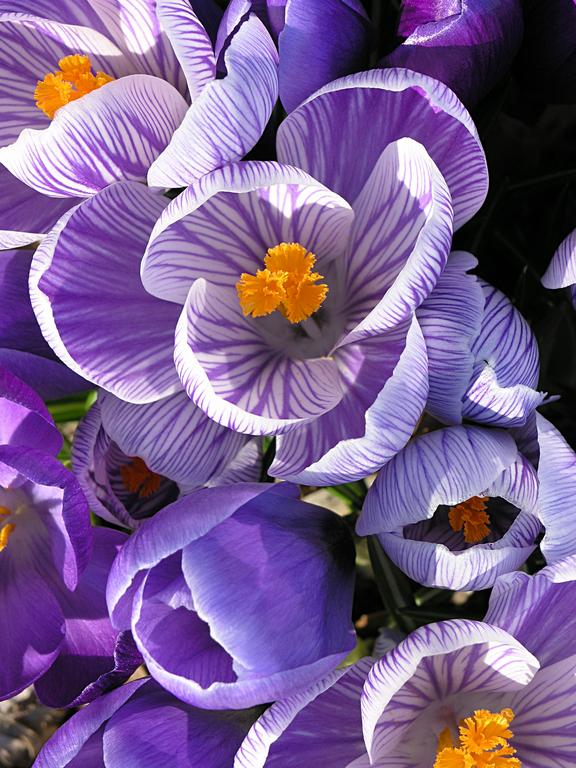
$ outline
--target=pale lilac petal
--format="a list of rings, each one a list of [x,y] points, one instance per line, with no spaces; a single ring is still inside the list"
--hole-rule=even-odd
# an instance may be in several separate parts
[[[480,333],[473,342],[471,349],[475,362],[472,377],[464,399],[463,418],[495,426],[512,427],[524,424],[530,413],[543,401],[545,394],[533,389],[537,386],[539,373],[539,360],[538,347],[530,326],[505,295],[485,282],[480,281],[485,300],[484,311]]]
[[[347,385],[347,391],[338,405],[309,424],[305,424],[279,438],[275,460],[268,472],[274,476],[310,485],[331,485],[360,479],[380,468],[403,448],[412,435],[424,408],[427,396],[427,370],[426,351],[418,324],[415,318],[406,330],[406,323],[377,338],[340,349],[337,356],[340,374]]]
[[[197,406],[222,426],[248,434],[277,434],[318,417],[335,406],[343,396],[343,384],[335,360],[327,357],[304,360],[290,358],[280,349],[275,350],[264,336],[256,320],[244,317],[234,290],[213,285],[199,279],[194,282],[177,326],[175,353],[176,367],[185,390]]]
[[[346,344],[376,335],[403,321],[428,296],[445,266],[452,239],[452,207],[449,193],[443,178],[423,147],[412,139],[403,138],[387,145],[354,203],[355,216],[345,267],[344,280],[348,297],[346,306],[347,320],[352,329],[340,344]]]
[[[178,483],[189,485],[203,485],[226,469],[229,462],[247,441],[245,437],[224,428],[211,420],[198,408],[191,401],[185,393],[180,393],[147,405],[134,405],[121,400],[108,393],[100,392],[99,399],[103,427],[109,436],[127,456],[139,456],[151,470],[165,476]]]
[[[446,268],[439,278],[432,292],[416,312],[426,343],[429,369],[430,391],[426,409],[438,420],[447,424],[459,424],[462,420],[462,400],[472,377],[474,358],[471,352],[472,341],[479,335],[484,304],[484,297],[478,279],[466,273],[478,263],[473,256],[465,252],[452,252],[449,257]]]
[[[542,283],[545,287],[550,289],[567,287],[576,284],[576,229],[562,241],[562,242],[556,251],[545,273],[542,278]]]
[[[351,201],[357,197],[385,147],[391,142],[403,137],[409,137],[422,144],[444,177],[449,189],[454,209],[454,227],[458,228],[475,214],[484,201],[487,191],[487,173],[485,157],[472,119],[453,93],[444,85],[424,75],[400,69],[368,71],[340,79],[324,87],[288,116],[279,129],[277,144],[279,161],[301,167],[334,191]],[[361,118],[369,114],[369,122]]]
[[[153,186],[166,187],[183,187],[224,164],[241,159],[258,141],[268,121],[277,98],[277,52],[268,32],[257,17],[251,16],[236,33],[225,55],[227,76],[207,84],[189,109],[167,148],[153,163],[148,174],[148,183]]]
[[[167,201],[136,182],[111,186],[65,215],[36,252],[32,266],[30,289],[32,301],[43,334],[55,352],[71,369],[102,387],[131,402],[151,402],[178,391],[180,387],[172,359],[174,333],[180,307],[151,296],[142,287],[139,274],[140,263],[150,231]]]
[[[78,197],[89,196],[118,180],[144,181],[150,165],[166,146],[185,115],[187,104],[175,88],[165,81],[148,75],[132,75],[115,80],[58,110],[50,125],[42,130],[25,129],[12,145],[0,149],[0,161],[14,176],[41,193],[56,197]]]
[[[192,101],[198,97],[207,83],[211,82],[216,77],[216,63],[211,40],[198,17],[187,0],[159,0],[157,11],[158,18],[166,31],[186,77],[188,88]]]
[[[344,254],[353,217],[349,204],[300,170],[267,162],[245,162],[216,170],[189,187],[168,206],[153,231],[142,266],[142,281],[147,290],[155,296],[184,304],[193,279],[204,278],[215,284],[234,288],[243,272],[253,273],[261,268],[268,249],[282,242],[300,242],[318,257],[318,270],[329,261]]]
[[[420,627],[374,665],[368,675],[362,697],[362,713],[364,737],[373,765],[384,759],[393,759],[421,746],[421,739],[430,744],[430,755],[436,755],[437,733],[425,733],[420,728],[417,741],[409,731],[415,719],[429,707],[442,704],[443,700],[462,693],[481,695],[488,693],[506,693],[521,690],[532,680],[539,666],[538,660],[508,633],[484,623],[465,620],[452,620]]]
[[[419,436],[411,442],[381,470],[366,499],[356,530],[362,535],[395,530],[399,527],[432,517],[438,506],[457,504],[483,492],[516,458],[518,451],[513,439],[507,432],[476,427],[455,426]]]

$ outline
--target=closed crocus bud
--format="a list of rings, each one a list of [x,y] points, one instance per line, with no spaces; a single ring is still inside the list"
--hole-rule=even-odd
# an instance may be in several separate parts
[[[353,547],[347,526],[333,512],[299,501],[295,485],[238,484],[231,486],[201,490],[174,503],[144,522],[123,548],[111,569],[107,594],[111,618],[117,629],[131,629],[151,675],[165,688],[190,705],[216,709],[245,708],[293,694],[320,679],[340,664],[356,643],[351,618],[354,564]]]
[[[523,30],[522,4],[518,0],[408,0],[403,3],[398,33],[406,39],[393,51],[381,60],[380,65],[386,67],[405,67],[431,76],[447,84],[468,107],[474,106],[506,73],[521,43]]]

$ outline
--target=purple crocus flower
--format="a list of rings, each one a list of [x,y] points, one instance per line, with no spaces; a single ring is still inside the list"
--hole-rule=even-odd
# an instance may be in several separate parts
[[[108,584],[108,605],[113,624],[120,629],[130,629],[151,675],[165,688],[184,701],[197,706],[216,709],[243,708],[273,700],[305,688],[337,666],[355,645],[351,616],[354,567],[353,545],[346,525],[333,512],[299,501],[297,488],[289,485],[238,484],[231,486],[200,490],[175,502],[144,522],[127,542],[112,567]]]
[[[167,765],[180,768],[227,768],[232,765],[234,755],[258,713],[250,711],[228,712],[212,712],[192,707],[180,701],[165,691],[149,677],[129,683],[117,690],[105,695],[76,714],[59,729],[43,748],[34,764],[35,768],[113,768],[121,765],[132,768],[162,768]]]
[[[38,240],[77,199],[91,195],[119,179],[146,181],[155,187],[183,186],[209,170],[241,157],[257,142],[277,98],[277,54],[272,40],[257,16],[248,17],[233,34],[224,57],[226,77],[216,79],[216,61],[211,39],[187,0],[120,0],[112,8],[107,0],[64,0],[56,10],[48,0],[35,1],[33,13],[21,0],[4,0],[0,5],[0,101],[8,105],[0,122],[0,186],[7,185],[0,209],[0,247],[13,247]]]
[[[569,288],[572,303],[576,309],[576,229],[562,241],[562,242],[556,251],[545,273],[542,278],[542,282],[545,287],[550,289]]]
[[[464,419],[492,426],[507,427],[523,426],[546,395],[536,390],[539,374],[539,355],[536,340],[527,322],[502,292],[468,272],[478,263],[470,253],[453,252],[433,291],[418,310],[417,315],[426,342],[430,382],[427,410],[437,419],[447,424],[459,424]]]
[[[101,391],[97,401],[80,423],[75,433],[72,454],[73,470],[89,502],[91,510],[104,519],[131,529],[137,528],[140,522],[175,500],[183,493],[189,493],[203,486],[258,481],[261,470],[261,450],[257,441],[221,427],[212,421],[189,400],[184,392],[148,405],[132,405]]]
[[[362,535],[377,534],[381,545],[394,562],[414,580],[425,585],[459,590],[482,589],[492,586],[498,576],[521,566],[533,550],[541,527],[536,511],[538,484],[536,472],[527,459],[520,454],[511,435],[503,431],[464,426],[455,426],[419,436],[413,440],[382,469],[367,496],[356,530]]]
[[[221,46],[227,32],[235,27],[240,19],[251,11],[256,12],[277,41],[279,53],[279,95],[285,110],[291,111],[318,89],[338,78],[367,68],[372,32],[370,22],[360,0],[279,0],[231,0],[225,13],[219,35]]]
[[[396,49],[382,59],[380,66],[404,67],[433,76],[448,85],[468,107],[474,106],[506,73],[521,44],[523,32],[523,13],[521,0],[408,0],[402,4],[398,33],[404,40]]]
[[[483,765],[501,768],[540,768],[575,764],[576,660],[571,644],[566,642],[574,626],[574,614],[569,609],[576,597],[576,562],[573,557],[530,577],[522,573],[510,574],[497,581],[484,622],[460,620],[442,622],[419,628],[379,660],[363,659],[348,669],[339,670],[305,692],[274,704],[256,721],[237,754],[233,768],[294,768],[313,763],[341,768],[385,768],[463,768]]]
[[[135,403],[152,402],[184,388],[195,404],[220,425],[249,435],[279,435],[272,475],[310,484],[331,484],[360,478],[382,466],[409,440],[429,394],[425,344],[414,310],[428,297],[445,265],[454,221],[458,226],[472,216],[484,199],[487,181],[484,155],[469,115],[445,85],[403,69],[363,73],[331,83],[291,113],[279,130],[278,144],[279,163],[243,163],[230,165],[205,176],[169,204],[140,185],[125,183],[110,186],[65,216],[36,253],[31,276],[32,301],[43,332],[53,349],[72,369],[122,399]],[[103,213],[115,209],[113,225]],[[370,114],[369,125],[359,118]]]

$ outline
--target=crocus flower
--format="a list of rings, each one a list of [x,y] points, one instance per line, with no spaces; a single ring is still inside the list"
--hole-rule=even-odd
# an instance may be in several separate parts
[[[61,3],[56,10],[45,0],[34,3],[33,13],[23,2],[6,0],[0,6],[0,97],[5,106],[0,121],[1,185],[7,187],[0,210],[0,247],[13,247],[38,240],[70,206],[119,179],[145,181],[154,186],[183,186],[212,168],[241,157],[258,141],[277,97],[277,53],[269,34],[256,16],[248,17],[234,33],[224,56],[226,76],[217,80],[215,56],[211,39],[187,0],[119,0],[112,10],[106,0],[83,0]]]
[[[419,436],[413,440],[382,469],[367,496],[357,528],[360,535],[377,534],[383,548],[393,561],[413,579],[425,585],[459,590],[482,589],[492,586],[498,576],[521,566],[533,550],[542,526],[535,512],[538,492],[537,474],[528,460],[519,452],[512,436],[504,431],[465,426],[455,426]]]
[[[90,384],[74,373],[57,358],[43,337],[31,306],[28,288],[28,279],[33,253],[28,249],[0,251],[0,366],[14,374],[35,390],[45,399],[57,399],[73,392],[78,392],[89,388]]]
[[[396,49],[382,59],[380,66],[403,66],[432,76],[448,85],[468,107],[474,106],[507,72],[521,44],[523,32],[523,13],[521,0],[408,0],[402,4],[398,33],[404,40]]]
[[[351,616],[354,556],[350,535],[345,524],[333,512],[299,501],[297,488],[289,485],[237,484],[233,486],[204,489],[176,501],[143,523],[127,542],[113,564],[108,583],[108,605],[113,624],[119,629],[130,629],[151,675],[165,688],[189,704],[214,709],[243,708],[267,702],[305,688],[335,668],[355,646]]]
[[[279,435],[272,475],[311,484],[329,484],[360,478],[383,465],[408,441],[424,408],[428,392],[427,358],[423,337],[414,311],[430,293],[445,265],[454,222],[459,226],[477,211],[486,193],[486,162],[470,117],[450,91],[432,79],[400,69],[363,73],[331,83],[290,114],[279,130],[277,163],[239,163],[215,171],[193,184],[168,205],[140,184],[114,184],[66,215],[36,253],[31,276],[31,298],[46,340],[69,367],[122,399],[138,404],[158,400],[183,387],[195,404],[220,425],[249,435]],[[115,209],[114,224],[102,213]]]
[[[131,682],[101,698],[80,711],[64,724],[45,745],[34,764],[35,768],[115,768],[120,765],[132,768],[161,768],[167,765],[183,768],[225,768],[232,765],[234,755],[257,714],[251,711],[229,712],[212,712],[192,707],[176,699],[149,678]]]
[[[516,427],[525,425],[546,394],[536,390],[539,374],[539,355],[536,340],[527,322],[502,292],[468,272],[478,263],[470,253],[453,252],[433,291],[418,310],[417,315],[426,342],[430,382],[427,410],[437,419],[447,424],[461,423],[463,419],[493,426]]]
[[[137,528],[141,521],[175,500],[183,493],[189,493],[203,486],[258,480],[261,472],[261,451],[257,442],[219,426],[195,406],[183,392],[148,405],[135,405],[119,400],[108,393],[100,392],[98,400],[80,423],[75,433],[72,454],[73,470],[89,502],[91,510],[104,519],[131,529]]]
[[[574,561],[554,573],[547,569],[531,579],[524,574],[513,574],[496,589],[485,622],[455,620],[420,627],[378,661],[364,659],[348,669],[338,671],[304,693],[274,704],[256,721],[236,756],[233,768],[295,768],[319,763],[327,768],[467,768],[540,768],[575,764],[576,656],[566,639],[574,623],[569,607],[575,601]]]
[[[244,15],[252,11],[257,13],[277,42],[279,53],[279,97],[285,109],[290,111],[321,87],[338,78],[367,68],[372,32],[369,19],[360,0],[317,0],[312,3],[307,0],[231,0],[225,13],[219,33],[221,41],[229,30],[233,29]]]
[[[570,296],[575,309],[576,307],[576,229],[562,241],[562,242],[556,251],[545,273],[542,278],[542,282],[545,287],[551,289],[566,288],[570,288]]]

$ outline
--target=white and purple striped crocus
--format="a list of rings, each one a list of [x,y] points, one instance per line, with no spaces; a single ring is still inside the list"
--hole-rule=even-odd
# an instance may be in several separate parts
[[[297,487],[287,484],[241,484],[202,489],[163,508],[139,527],[119,553],[110,572],[107,593],[110,616],[117,629],[131,631],[151,675],[165,688],[190,705],[214,709],[240,709],[265,703],[306,688],[335,668],[356,645],[351,616],[354,570],[354,549],[347,525],[334,513],[299,500]]]
[[[536,513],[538,490],[537,474],[531,463],[520,453],[510,433],[473,426],[453,426],[416,437],[381,470],[367,496],[357,527],[360,535],[375,534],[391,559],[414,580],[424,585],[459,590],[476,590],[491,587],[498,576],[521,566],[532,552],[541,529],[541,523]]]
[[[118,183],[107,188],[64,217],[36,253],[31,276],[31,298],[46,340],[69,367],[124,400],[135,403],[153,402],[183,388],[198,407],[222,426],[250,435],[278,435],[276,457],[270,471],[274,476],[311,484],[331,484],[361,478],[385,464],[410,439],[428,397],[428,368],[424,337],[413,311],[429,296],[445,266],[453,230],[470,218],[484,201],[487,182],[485,158],[470,117],[448,88],[432,79],[403,70],[366,72],[331,83],[291,113],[281,126],[278,138],[279,163],[253,162],[233,164],[206,175],[170,203],[138,184]]]
[[[547,288],[551,289],[568,288],[570,293],[571,302],[576,308],[576,230],[573,230],[561,243],[554,255],[545,273],[542,278],[542,284]]]
[[[576,658],[572,644],[566,640],[574,629],[574,614],[570,609],[576,597],[576,561],[572,559],[545,569],[535,576],[515,574],[504,577],[496,585],[485,621],[452,620],[419,628],[379,660],[364,659],[347,669],[337,671],[302,694],[277,702],[256,721],[236,756],[234,768],[295,768],[315,764],[328,768],[514,768],[568,768],[576,762]]]
[[[103,519],[134,530],[142,521],[179,497],[205,486],[258,481],[261,471],[261,450],[257,441],[226,429],[211,420],[191,402],[183,392],[147,405],[134,405],[120,400],[101,390],[97,401],[79,424],[75,433],[72,451],[72,468],[89,502],[91,511]]]
[[[116,531],[91,531],[87,502],[75,478],[55,457],[61,445],[62,439],[42,401],[34,392],[8,372],[0,371],[0,605],[3,623],[0,644],[3,660],[0,670],[0,698],[8,698],[35,681],[40,698],[52,706],[65,706],[90,700],[103,691],[125,680],[141,661],[128,633],[119,633],[111,627],[106,605],[105,591],[109,568],[127,535]]]
[[[64,0],[60,2],[3,0],[0,10],[0,247],[11,248],[39,240],[69,207],[120,179],[145,182],[155,187],[181,187],[214,168],[241,157],[254,146],[268,120],[277,97],[277,52],[269,34],[257,16],[243,17],[241,25],[223,37],[218,50],[188,0]],[[225,77],[217,77],[217,58],[222,52]],[[208,2],[196,0],[205,18]]]

